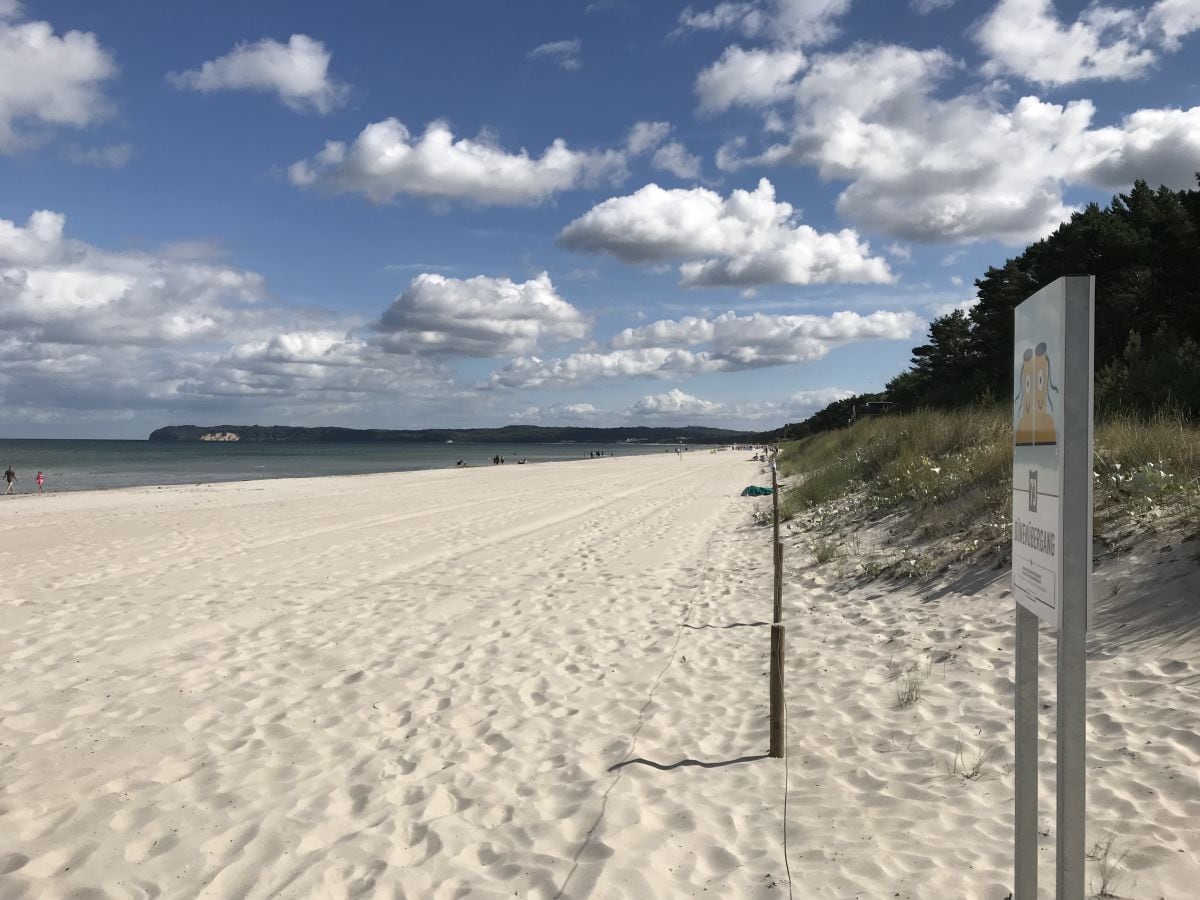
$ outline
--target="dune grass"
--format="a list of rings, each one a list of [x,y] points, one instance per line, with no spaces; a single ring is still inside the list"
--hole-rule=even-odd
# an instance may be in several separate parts
[[[949,529],[979,518],[1006,522],[1011,518],[1012,426],[1007,408],[1000,406],[947,411],[930,410],[865,419],[847,427],[782,445],[779,462],[784,476],[799,476],[781,498],[781,514],[785,517],[838,498],[860,495],[874,508],[910,510],[919,524]],[[1140,511],[1169,508],[1195,524],[1200,517],[1200,427],[1166,413],[1148,420],[1120,417],[1097,424],[1094,439],[1095,502],[1097,514],[1119,510]]]
[[[787,514],[868,488],[873,498],[882,505],[910,504],[921,509],[957,501],[965,504],[964,513],[1004,509],[1008,502],[1011,467],[1010,424],[1000,409],[982,408],[951,412],[933,411],[865,419],[850,427],[817,435],[782,446],[779,459],[784,475],[800,475],[799,483],[782,498]]]

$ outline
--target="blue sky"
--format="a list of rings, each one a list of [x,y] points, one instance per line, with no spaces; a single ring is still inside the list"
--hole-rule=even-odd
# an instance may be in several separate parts
[[[1135,5],[1006,0],[987,4],[948,0],[751,0],[713,3],[559,0],[424,3],[88,3],[0,1],[0,437],[141,437],[160,424],[245,422],[390,427],[505,424],[704,424],[765,429],[801,419],[840,395],[877,389],[903,368],[931,318],[973,300],[972,280],[1050,230],[1075,207],[1126,190],[1135,178],[1189,188],[1200,165],[1200,0],[1157,0]]]

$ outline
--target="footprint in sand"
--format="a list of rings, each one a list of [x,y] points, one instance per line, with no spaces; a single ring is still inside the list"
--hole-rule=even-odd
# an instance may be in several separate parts
[[[29,857],[20,853],[8,853],[0,857],[0,875],[5,875],[22,869],[29,861]]]
[[[170,832],[165,832],[155,836],[147,837],[128,843],[124,851],[124,858],[130,863],[141,863],[167,852],[178,844],[178,838]]]

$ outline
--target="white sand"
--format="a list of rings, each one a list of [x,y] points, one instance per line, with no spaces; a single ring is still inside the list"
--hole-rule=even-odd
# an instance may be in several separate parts
[[[0,607],[0,766],[3,770],[0,896],[182,896],[555,897],[612,896],[750,895],[781,877],[781,767],[768,763],[662,771],[639,764],[607,771],[630,754],[668,764],[687,758],[718,762],[764,751],[766,683],[759,675],[768,636],[763,628],[683,630],[681,620],[720,624],[769,611],[769,578],[731,562],[764,535],[747,529],[749,502],[737,494],[760,471],[743,453],[692,453],[469,470],[25,497],[0,506],[0,545],[5,569]],[[680,633],[679,657],[658,683]]]
[[[789,817],[794,884],[813,897],[1004,898],[1009,895],[1012,868],[1013,612],[1009,566],[968,569],[929,581],[868,581],[853,575],[860,560],[896,553],[906,526],[890,518],[870,528],[843,527],[834,540],[842,557],[817,566],[803,517],[788,540],[788,598],[791,806],[807,812]],[[1098,619],[1088,641],[1087,692],[1088,849],[1112,840],[1107,860],[1116,870],[1111,896],[1144,900],[1178,900],[1200,896],[1200,544],[1159,535],[1145,522],[1133,551],[1101,560],[1094,569]],[[1039,897],[1055,896],[1055,632],[1042,627],[1040,639],[1041,740]],[[896,686],[910,666],[926,673],[920,702],[898,710]],[[1089,892],[1100,892],[1102,857],[1085,861]],[[982,755],[978,779],[962,775]]]
[[[745,453],[693,453],[452,471],[0,499],[0,898],[203,897],[785,897],[782,762],[755,757],[767,749],[766,664],[770,607],[769,530],[749,526],[753,501],[736,495],[762,474]],[[800,535],[788,538],[789,852],[795,897],[1003,898],[1007,893],[1011,836],[1011,608],[1003,581],[956,586],[970,592],[837,585],[833,564],[814,566]],[[1200,741],[1196,736],[1200,664],[1193,633],[1166,653],[1156,644],[1099,655],[1091,667],[1092,821],[1126,829],[1130,896],[1184,898],[1200,880]],[[898,711],[889,664],[942,658],[915,707]],[[1000,744],[977,781],[946,774],[956,737]],[[1181,590],[1199,593],[1193,564],[1179,559]],[[1052,796],[1044,797],[1045,825],[1052,830]],[[1042,889],[1054,885],[1048,855]]]

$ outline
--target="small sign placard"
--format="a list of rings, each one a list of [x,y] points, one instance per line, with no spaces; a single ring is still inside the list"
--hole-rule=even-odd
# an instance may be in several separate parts
[[[1091,305],[1069,304],[1066,278],[1047,286],[1016,307],[1014,335],[1012,534],[1012,584],[1016,601],[1056,628],[1060,625],[1064,586],[1064,526],[1087,531],[1082,545],[1090,549],[1091,513]],[[1071,384],[1069,361],[1086,361],[1088,377]],[[1072,491],[1064,490],[1066,475],[1074,479]],[[1086,496],[1086,509],[1078,500]],[[1072,509],[1066,509],[1069,493]]]

